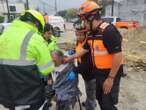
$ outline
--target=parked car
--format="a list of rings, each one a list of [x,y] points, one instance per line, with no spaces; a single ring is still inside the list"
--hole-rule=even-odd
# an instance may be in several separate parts
[[[138,21],[125,21],[120,19],[122,18],[111,16],[107,16],[109,17],[103,17],[101,18],[107,22],[113,23],[117,28],[123,28],[127,29],[136,28],[140,27],[140,25]]]

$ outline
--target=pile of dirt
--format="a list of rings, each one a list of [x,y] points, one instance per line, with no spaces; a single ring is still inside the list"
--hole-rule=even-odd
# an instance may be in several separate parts
[[[131,61],[136,61],[141,60],[146,63],[146,50],[145,52],[146,48],[146,27],[141,27],[141,28],[129,30],[124,32],[125,33],[122,33],[124,41],[123,43],[125,55],[126,57],[126,59],[130,59],[130,61],[133,60]]]
[[[132,67],[135,71],[139,72],[137,71],[146,71],[146,63],[141,60],[136,60],[138,61],[133,61],[131,65],[128,66]]]

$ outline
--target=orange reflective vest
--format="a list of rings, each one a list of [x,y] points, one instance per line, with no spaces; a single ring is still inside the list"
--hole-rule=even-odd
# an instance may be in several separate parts
[[[92,60],[95,66],[100,69],[110,69],[112,68],[113,56],[112,54],[109,54],[108,50],[105,46],[104,44],[103,37],[107,37],[106,36],[98,35],[97,34],[95,39],[90,38],[92,39],[88,39],[87,43],[88,43],[91,49]],[[109,23],[104,22],[100,25],[100,29],[103,31],[109,24]],[[123,64],[123,60],[122,59],[121,64]]]
[[[102,39],[98,39],[98,38],[94,40],[91,39],[90,41],[90,39],[86,42],[90,45],[91,49],[91,53],[93,61],[96,67],[100,69],[110,69],[112,67],[112,63],[113,55],[108,53],[107,48],[104,46],[103,41]]]

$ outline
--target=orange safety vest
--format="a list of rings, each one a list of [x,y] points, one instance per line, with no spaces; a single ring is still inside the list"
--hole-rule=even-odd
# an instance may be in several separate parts
[[[94,64],[97,68],[102,69],[110,69],[112,67],[112,63],[113,55],[108,53],[107,48],[104,46],[103,41],[102,39],[98,39],[98,38],[94,40],[91,39],[90,41],[90,39],[86,42],[90,45],[91,49],[91,53]]]
[[[104,69],[110,69],[112,68],[113,56],[113,55],[108,53],[108,51],[103,42],[103,38],[101,37],[105,37],[107,36],[97,35],[96,34],[97,38],[93,39],[89,39],[87,42],[91,48],[91,52],[93,64],[97,67],[95,68]],[[101,30],[103,31],[109,24],[105,22],[103,22],[100,26]],[[121,64],[123,64],[123,60],[122,58]]]
[[[96,39],[94,40],[89,40],[86,42],[90,45],[91,49],[92,60],[95,66],[100,69],[111,69],[112,66],[113,56],[112,54],[109,54],[107,48],[104,46],[103,41],[102,39]],[[124,57],[122,54],[122,59],[121,64],[125,63],[124,62]],[[122,53],[123,55],[123,52]]]

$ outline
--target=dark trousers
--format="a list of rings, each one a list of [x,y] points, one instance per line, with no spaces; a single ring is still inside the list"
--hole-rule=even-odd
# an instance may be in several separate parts
[[[68,101],[57,101],[56,110],[71,110],[71,106]]]
[[[118,110],[116,106],[114,106],[118,103],[119,89],[120,85],[121,73],[122,71],[120,67],[118,74],[115,79],[113,85],[113,86],[110,93],[106,95],[104,94],[103,89],[103,84],[107,77],[108,77],[109,71],[110,70],[96,70],[96,91],[97,89],[96,93],[96,97],[101,109],[102,110]]]
[[[56,106],[56,110],[70,110],[74,109],[74,107],[77,101],[77,97],[73,97],[73,98],[63,101],[61,100],[57,100]]]
[[[95,110],[96,106],[96,79],[93,79],[89,81],[85,81],[85,83],[86,97],[85,106],[86,110]]]

